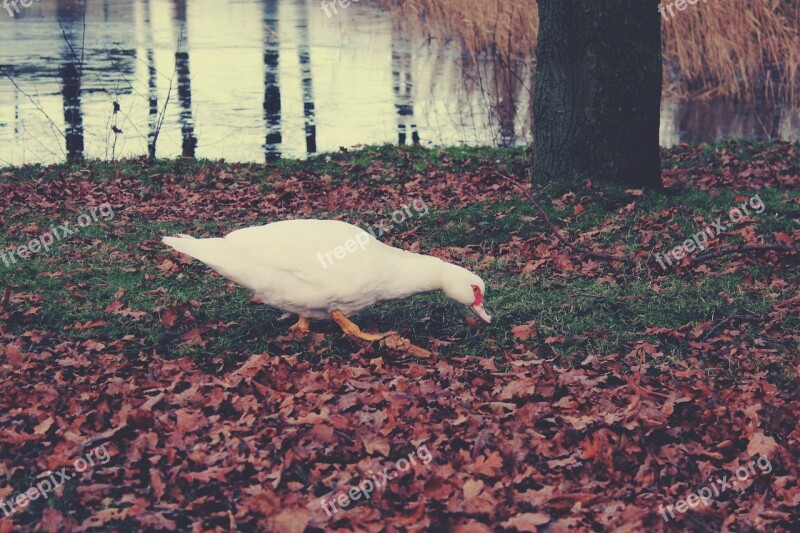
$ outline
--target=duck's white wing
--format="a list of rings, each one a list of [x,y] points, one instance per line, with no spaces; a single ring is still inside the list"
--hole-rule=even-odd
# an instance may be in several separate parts
[[[370,235],[356,226],[338,221],[316,220],[291,220],[237,230],[224,237],[224,241],[234,250],[252,263],[261,267],[291,272],[301,276],[308,276],[328,264],[326,256],[331,259],[334,249],[355,243],[359,251],[365,251],[370,248],[378,248],[372,244],[382,245]]]

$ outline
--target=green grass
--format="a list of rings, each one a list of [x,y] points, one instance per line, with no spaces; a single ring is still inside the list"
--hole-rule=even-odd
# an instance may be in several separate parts
[[[362,312],[356,319],[361,325],[397,330],[420,345],[431,346],[430,338],[448,342],[438,348],[441,358],[469,354],[502,359],[509,350],[536,350],[537,356],[566,365],[578,364],[589,355],[625,355],[640,341],[658,344],[658,364],[679,365],[688,350],[687,342],[666,334],[644,334],[648,327],[687,331],[702,323],[724,317],[738,317],[742,344],[775,350],[785,362],[776,372],[786,372],[785,387],[796,388],[796,374],[791,368],[793,354],[800,350],[796,338],[783,333],[800,330],[798,317],[790,313],[770,335],[762,335],[759,321],[800,285],[800,271],[790,258],[782,266],[759,260],[733,269],[734,258],[712,262],[706,273],[673,270],[665,272],[603,264],[595,274],[580,272],[586,260],[573,255],[574,270],[549,265],[523,276],[523,264],[538,257],[509,253],[516,239],[544,242],[550,238],[534,208],[520,195],[489,201],[462,201],[455,206],[435,205],[413,236],[423,251],[449,247],[472,247],[480,253],[464,262],[488,281],[488,307],[495,320],[478,330],[465,321],[465,311],[439,294],[420,295],[404,301],[384,303]],[[326,332],[326,340],[313,349],[306,341],[278,341],[294,320],[279,321],[281,313],[251,301],[249,292],[232,286],[199,263],[183,264],[166,276],[157,269],[165,259],[178,260],[160,245],[159,236],[183,230],[216,234],[241,225],[236,220],[187,220],[183,222],[144,219],[96,224],[34,257],[7,268],[0,260],[0,280],[16,294],[40,295],[42,301],[13,301],[2,328],[13,337],[32,331],[48,332],[47,340],[30,350],[40,350],[64,340],[101,342],[130,357],[142,352],[167,357],[192,356],[212,370],[235,364],[254,352],[293,353],[313,360],[350,357],[358,348],[329,324],[315,324],[315,330]],[[330,176],[332,183],[369,188],[377,175],[385,183],[401,185],[414,173],[477,174],[491,166],[509,174],[526,175],[526,150],[452,148],[439,150],[369,147],[359,151],[318,156],[307,161],[283,161],[275,165],[222,165],[206,161],[157,161],[89,162],[84,169],[67,165],[13,169],[1,180],[26,183],[82,173],[82,179],[101,183],[120,174],[140,181],[144,195],[160,191],[166,174],[172,182],[193,183],[188,178],[200,172],[230,172],[236,179],[271,190],[277,181],[299,173],[309,177]],[[628,252],[640,249],[666,252],[737,204],[734,196],[754,193],[720,189],[713,194],[679,185],[664,192],[633,196],[620,185],[551,184],[535,192],[571,238],[594,229],[593,246],[623,245]],[[767,208],[755,221],[756,233],[767,238],[778,231],[797,231],[798,190],[762,189],[758,191]],[[11,206],[14,226],[0,238],[0,248],[9,248],[27,241],[20,227],[36,222],[42,228],[74,218],[74,212],[39,209]],[[353,222],[373,223],[386,214],[344,207],[334,212],[316,211],[315,216],[344,216]],[[744,159],[752,159],[750,144],[704,149],[700,164],[710,163],[723,150],[741,149]],[[512,327],[535,321],[540,337],[523,342],[513,337]],[[182,335],[195,327],[205,327],[206,346],[184,346]],[[104,309],[117,298],[129,309],[146,313],[140,318],[111,314]],[[188,314],[170,328],[160,322],[164,309],[178,306]],[[664,163],[666,168],[686,168],[683,147]],[[85,330],[65,329],[75,324],[104,319],[104,326]],[[644,234],[653,224],[660,225],[650,240]],[[585,210],[577,215],[572,210],[578,200]],[[772,284],[777,277],[787,285]]]

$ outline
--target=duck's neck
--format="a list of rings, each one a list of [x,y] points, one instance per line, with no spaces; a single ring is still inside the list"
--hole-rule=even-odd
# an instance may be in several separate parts
[[[438,290],[442,289],[442,272],[447,264],[437,258],[399,250],[402,254],[396,263],[397,267],[392,277],[391,298],[403,298],[420,293]]]

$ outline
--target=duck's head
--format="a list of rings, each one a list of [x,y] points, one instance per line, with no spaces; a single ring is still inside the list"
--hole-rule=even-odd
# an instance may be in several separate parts
[[[479,317],[487,323],[491,323],[491,317],[486,311],[484,307],[485,283],[480,277],[461,267],[447,263],[447,267],[441,276],[442,280],[442,290],[446,296],[457,302],[469,307]]]

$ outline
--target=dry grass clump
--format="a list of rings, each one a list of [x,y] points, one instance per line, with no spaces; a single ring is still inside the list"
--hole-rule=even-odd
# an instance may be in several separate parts
[[[534,0],[527,0],[521,3],[507,0],[389,0],[406,29],[413,29],[424,33],[429,36],[456,41],[463,47],[464,52],[474,57],[482,53],[492,53],[504,59],[513,61],[530,58],[535,47],[539,24],[538,9]]]
[[[675,16],[661,22],[664,37],[665,83],[668,92],[685,95],[703,95],[736,99],[756,99],[761,97],[798,103],[800,97],[800,2],[776,0],[703,0],[681,12],[674,10]],[[429,36],[458,42],[466,54],[474,58],[481,53],[490,53],[507,64],[533,60],[538,29],[538,10],[535,0],[520,2],[505,0],[389,0],[407,29],[414,29]]]
[[[752,99],[763,95],[769,98],[797,102],[800,95],[798,64],[800,66],[800,3],[777,0],[710,0],[692,7],[663,24],[665,65],[674,65],[678,72],[676,91],[683,93],[701,93],[739,99]]]

